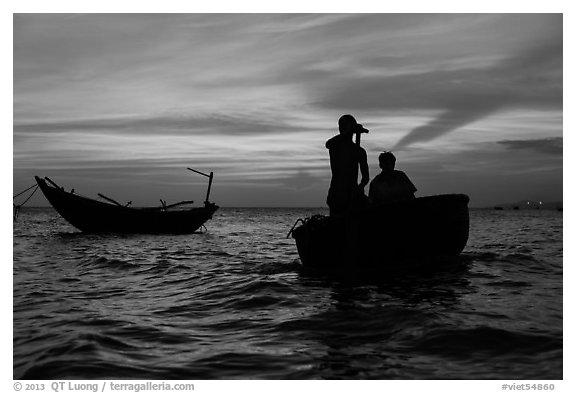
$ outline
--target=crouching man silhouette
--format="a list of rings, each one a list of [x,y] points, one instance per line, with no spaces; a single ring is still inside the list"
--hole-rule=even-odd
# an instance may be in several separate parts
[[[384,152],[379,155],[379,164],[382,171],[374,178],[370,184],[369,193],[369,200],[374,205],[378,205],[386,203],[399,201],[416,198],[414,194],[417,190],[415,186],[404,172],[395,169],[396,157],[390,152]]]

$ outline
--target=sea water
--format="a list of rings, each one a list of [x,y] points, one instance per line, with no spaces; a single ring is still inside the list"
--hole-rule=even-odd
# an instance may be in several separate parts
[[[458,263],[436,270],[381,274],[336,276],[308,271],[301,266],[293,239],[285,237],[297,218],[327,212],[322,209],[220,209],[206,225],[208,232],[186,235],[99,235],[79,233],[50,208],[23,209],[13,228],[13,378],[17,379],[511,379],[563,379],[562,211],[513,211],[471,210],[470,239]]]

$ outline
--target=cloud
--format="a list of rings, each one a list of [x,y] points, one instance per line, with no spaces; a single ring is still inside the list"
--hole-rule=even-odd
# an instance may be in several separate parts
[[[554,138],[548,138],[528,140],[505,140],[497,142],[510,150],[530,150],[538,153],[554,155],[563,155],[563,137],[556,137]]]
[[[522,108],[548,110],[562,110],[562,38],[554,37],[487,66],[483,64],[473,67],[469,65],[465,68],[411,72],[400,74],[358,75],[336,78],[325,73],[325,88],[316,103],[319,107],[344,111],[358,111],[374,113],[383,113],[387,111],[438,111],[438,115],[425,124],[415,128],[396,143],[395,149],[403,148],[413,143],[428,141],[502,110]],[[367,62],[373,65],[387,60],[382,57]],[[314,69],[314,78],[318,79],[323,72]],[[395,58],[392,64],[397,67],[399,60]]]
[[[329,178],[329,164],[324,142],[335,130],[337,118],[344,113],[352,113],[376,132],[364,140],[369,153],[395,144],[407,146],[433,139],[505,110],[516,110],[478,124],[474,131],[453,140],[452,151],[466,149],[472,141],[490,143],[491,156],[484,150],[475,157],[469,152],[437,166],[446,150],[415,168],[415,173],[439,173],[432,183],[440,193],[443,186],[460,187],[446,171],[458,171],[466,181],[478,174],[477,167],[487,161],[491,167],[482,169],[488,180],[495,169],[500,175],[510,168],[536,183],[536,168],[551,168],[561,174],[561,155],[533,154],[534,149],[558,151],[554,146],[528,148],[517,141],[561,135],[562,84],[562,14],[318,14],[306,15],[274,14],[84,15],[16,15],[14,19],[14,67],[13,146],[14,184],[42,171],[49,176],[72,176],[66,180],[79,189],[99,180],[99,191],[110,176],[116,180],[114,187],[125,187],[127,195],[134,195],[126,179],[140,178],[145,181],[179,184],[197,181],[181,168],[191,166],[217,173],[215,192],[230,187],[219,196],[236,202],[241,189],[247,204],[269,203],[291,204],[313,193],[322,204],[326,193],[319,183]],[[435,147],[430,145],[404,151],[402,165],[412,163],[418,151],[425,155]]]
[[[281,178],[280,181],[282,187],[297,191],[302,191],[310,189],[316,187],[321,187],[322,189],[326,189],[328,180],[329,177],[322,177],[313,175],[309,172],[299,167],[298,172],[288,177]],[[324,167],[316,169],[327,172],[327,168]],[[293,173],[295,169],[292,167],[291,172]]]
[[[211,114],[204,116],[196,116],[184,114],[145,116],[130,116],[56,121],[24,122],[14,125],[14,136],[24,135],[28,133],[58,133],[67,132],[80,133],[84,132],[111,133],[139,135],[175,135],[208,133],[213,134],[238,136],[245,135],[269,135],[288,132],[297,132],[310,131],[310,128],[304,128],[276,118],[268,120],[251,115]]]
[[[192,124],[205,129],[210,122],[227,134],[251,135],[273,132],[279,127],[286,131],[298,131],[274,120],[280,113],[297,108],[368,112],[386,115],[386,111],[435,111],[437,117],[414,129],[397,147],[432,139],[503,109],[514,107],[559,108],[562,103],[562,46],[561,15],[475,15],[376,14],[248,15],[16,15],[14,19],[15,120],[29,119],[28,123],[20,122],[15,131],[25,131],[31,129],[97,131],[116,130],[128,133],[147,133],[147,129],[175,134],[188,132]],[[160,116],[129,118],[123,114],[168,111],[176,107],[188,107],[204,114],[267,107],[266,117],[252,120],[213,115],[192,117]],[[47,122],[49,118],[65,118],[95,115],[95,119]],[[521,50],[523,40],[532,44],[531,49]],[[33,118],[45,120],[34,126]]]
[[[422,142],[434,139],[501,110],[509,108],[519,108],[562,109],[562,42],[560,41],[529,50],[514,57],[508,58],[486,72],[493,80],[493,90],[489,92],[471,89],[467,92],[454,92],[450,98],[447,110],[425,125],[417,127],[395,144],[395,150],[417,142]]]
[[[493,101],[487,104],[483,103],[478,105],[473,109],[463,109],[453,108],[444,112],[425,125],[414,128],[412,131],[400,139],[392,149],[397,150],[417,142],[423,142],[433,140],[440,136],[455,130],[472,122],[480,119],[502,108],[502,101]]]

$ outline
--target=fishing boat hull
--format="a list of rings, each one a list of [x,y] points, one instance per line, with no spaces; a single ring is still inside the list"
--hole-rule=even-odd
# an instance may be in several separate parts
[[[68,192],[49,184],[43,179],[35,177],[37,183],[47,199],[57,212],[72,225],[83,232],[96,233],[191,233],[197,231],[207,220],[211,219],[218,206],[212,203],[206,203],[204,207],[170,210],[159,208],[136,208],[120,206],[102,202]]]
[[[468,240],[469,228],[468,196],[460,194],[425,197],[374,207],[352,214],[333,217],[315,216],[306,219],[302,225],[293,230],[292,235],[295,240],[301,261],[305,266],[329,268],[341,266],[396,267],[416,262],[425,264],[456,257],[462,252]]]

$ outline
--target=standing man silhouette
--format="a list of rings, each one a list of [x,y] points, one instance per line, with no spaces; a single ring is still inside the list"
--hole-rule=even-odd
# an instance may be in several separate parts
[[[338,122],[339,128],[339,135],[334,136],[326,142],[326,147],[329,151],[332,176],[327,199],[327,203],[330,209],[330,216],[344,213],[354,208],[361,207],[366,198],[363,188],[369,183],[369,172],[366,151],[359,144],[359,134],[369,132],[360,124],[358,124],[354,117],[348,114],[340,117]],[[357,145],[352,140],[352,136],[357,133]],[[358,170],[360,167],[361,179],[360,184],[358,184]]]

